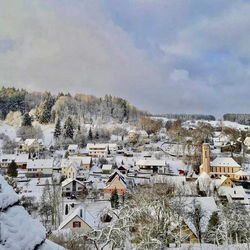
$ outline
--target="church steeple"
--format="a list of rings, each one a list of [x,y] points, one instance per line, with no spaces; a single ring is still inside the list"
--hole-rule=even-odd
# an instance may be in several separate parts
[[[205,172],[209,174],[210,172],[210,147],[208,143],[204,143],[202,146],[202,168],[203,172]]]

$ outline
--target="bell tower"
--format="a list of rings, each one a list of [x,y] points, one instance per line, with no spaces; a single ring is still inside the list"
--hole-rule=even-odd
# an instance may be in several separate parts
[[[202,167],[204,173],[205,171],[208,175],[210,172],[210,147],[208,143],[204,143],[202,146]]]

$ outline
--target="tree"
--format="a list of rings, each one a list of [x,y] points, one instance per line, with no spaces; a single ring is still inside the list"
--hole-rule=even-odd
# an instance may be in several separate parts
[[[8,167],[7,174],[11,177],[17,177],[18,173],[17,170],[17,166],[14,160],[13,160]]]
[[[88,140],[92,141],[93,140],[93,136],[91,128],[90,128],[88,132]]]
[[[25,113],[23,117],[23,118],[21,126],[27,127],[25,126],[27,126],[31,127],[32,125],[32,120],[29,114],[30,113]]]
[[[60,136],[61,134],[61,123],[59,118],[58,118],[55,126],[54,136],[57,140]]]
[[[112,192],[110,200],[111,204],[111,207],[117,209],[118,209],[119,205],[119,198],[116,188],[114,188],[116,189]]]
[[[39,122],[45,124],[50,122],[51,118],[51,111],[55,101],[54,97],[48,92],[45,92],[44,95],[44,100],[42,104],[40,106]]]
[[[99,140],[99,134],[98,129],[95,134],[95,139],[98,140]]]
[[[137,129],[141,130],[145,130],[146,131],[148,135],[153,134],[155,134],[161,129],[162,125],[162,121],[160,120],[155,120],[151,119],[148,117],[142,117],[138,120],[137,125]]]
[[[64,124],[64,137],[67,138],[73,139],[74,133],[74,127],[73,122],[71,117],[68,117]]]

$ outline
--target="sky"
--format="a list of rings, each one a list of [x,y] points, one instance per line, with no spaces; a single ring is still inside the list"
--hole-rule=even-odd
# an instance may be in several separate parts
[[[212,114],[218,117],[227,112],[250,113],[250,1],[244,0],[60,0],[1,0],[0,5],[0,86],[24,88],[30,91],[41,91],[83,93],[101,96],[108,94],[125,98],[132,104],[139,108],[155,114],[170,113],[191,113]]]

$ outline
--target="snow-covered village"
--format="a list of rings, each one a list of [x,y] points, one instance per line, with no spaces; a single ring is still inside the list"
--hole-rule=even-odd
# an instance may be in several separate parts
[[[250,37],[250,1],[242,0],[171,0],[0,0],[0,250],[229,250],[250,250]]]
[[[0,156],[1,184],[0,202],[1,206],[1,240],[0,244],[3,249],[152,249],[175,248],[188,249],[201,246],[205,249],[229,249],[235,245],[245,250],[249,247],[250,175],[250,126],[230,121],[230,115],[224,115],[225,120],[216,121],[214,117],[202,115],[153,116],[130,106],[125,100],[109,96],[99,99],[90,100],[79,94],[73,97],[62,93],[55,97],[48,92],[39,95],[10,88],[1,88],[1,95],[1,111],[1,115],[0,132],[1,152]],[[17,111],[12,111],[12,103],[16,101],[18,95],[20,101],[17,105]],[[28,110],[24,107],[32,103],[34,108]],[[243,119],[236,115],[232,119]]]

